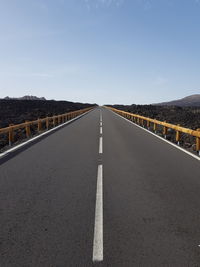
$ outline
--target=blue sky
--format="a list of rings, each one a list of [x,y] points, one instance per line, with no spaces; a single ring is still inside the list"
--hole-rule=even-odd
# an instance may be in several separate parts
[[[196,0],[0,0],[0,97],[11,96],[21,96],[27,94],[44,96],[48,99],[59,99],[84,102],[95,102],[100,104],[113,103],[131,104],[136,103],[152,103],[175,99],[200,92],[200,1]]]

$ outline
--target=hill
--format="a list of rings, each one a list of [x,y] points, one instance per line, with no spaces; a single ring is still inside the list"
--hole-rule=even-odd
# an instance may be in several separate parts
[[[28,95],[24,95],[26,96],[16,98],[7,96],[3,99],[6,100],[47,100],[43,97],[41,97],[41,98],[36,96]]]
[[[200,108],[200,94],[196,94],[192,95],[185,97],[181,99],[175,100],[168,102],[158,103],[153,105],[166,106],[176,106],[187,107],[192,106],[190,107],[195,107],[199,106]]]

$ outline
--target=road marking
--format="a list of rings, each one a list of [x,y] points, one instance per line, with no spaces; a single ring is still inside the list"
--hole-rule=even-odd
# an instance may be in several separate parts
[[[19,149],[22,147],[26,146],[27,144],[31,143],[36,140],[41,138],[41,137],[46,135],[70,123],[75,120],[76,120],[81,117],[92,111],[93,110],[91,110],[87,111],[87,112],[80,115],[64,123],[51,129],[46,131],[43,133],[28,140],[20,144],[13,147],[14,148],[9,149],[2,153],[0,153],[0,159]]]
[[[93,248],[93,262],[99,261],[103,261],[103,167],[102,165],[98,165],[97,181],[96,198],[95,217],[94,233]]]
[[[142,129],[150,134],[151,134],[156,137],[167,143],[172,146],[178,149],[194,158],[200,161],[200,157],[195,155],[181,147],[163,138],[152,132],[147,129],[143,128],[143,127],[138,125],[131,121],[126,118],[123,117],[113,111],[109,110],[112,112],[116,115],[125,120],[141,129]]]
[[[100,128],[100,133],[102,136],[102,125]]]
[[[102,154],[103,152],[103,137],[100,137],[99,140],[99,154]]]
[[[102,127],[102,122],[100,122],[100,127]]]
[[[102,113],[100,111],[100,122],[102,122]]]

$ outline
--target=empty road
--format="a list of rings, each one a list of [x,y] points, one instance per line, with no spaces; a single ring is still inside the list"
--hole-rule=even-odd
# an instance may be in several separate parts
[[[172,266],[200,266],[200,161],[170,145],[108,110],[104,108],[96,108],[82,117],[18,152],[0,159],[0,267],[76,267],[105,266],[120,267],[145,266],[149,267]]]

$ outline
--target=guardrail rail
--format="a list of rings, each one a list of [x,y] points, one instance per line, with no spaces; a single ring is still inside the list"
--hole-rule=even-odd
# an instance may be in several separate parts
[[[187,128],[179,126],[181,125],[176,125],[169,123],[150,118],[128,112],[127,112],[120,110],[107,106],[105,107],[120,115],[128,119],[141,126],[145,127],[149,130],[151,125],[150,125],[152,122],[153,126],[153,130],[156,134],[157,130],[157,127],[162,125],[163,129],[163,135],[166,139],[166,136],[169,128],[175,130],[176,134],[175,139],[178,145],[180,145],[181,132],[192,136],[196,138],[196,147],[195,149],[200,156],[200,128],[194,130]]]
[[[21,129],[25,129],[26,137],[29,138],[31,137],[31,126],[36,126],[37,128],[38,133],[40,133],[44,130],[48,130],[50,126],[53,126],[54,127],[64,123],[67,121],[72,119],[92,109],[93,109],[93,107],[89,107],[89,108],[82,109],[80,110],[74,111],[59,115],[57,115],[50,117],[40,118],[36,120],[32,121],[27,121],[23,123],[15,125],[9,125],[8,127],[0,129],[0,134],[6,134],[8,135],[8,139],[9,145],[10,147],[14,141],[14,137],[15,131]]]

